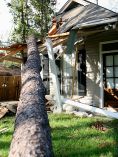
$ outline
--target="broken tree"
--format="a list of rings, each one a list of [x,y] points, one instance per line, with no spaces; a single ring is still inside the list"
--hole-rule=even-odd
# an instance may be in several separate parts
[[[31,36],[27,41],[28,52],[27,53],[27,60],[25,64],[22,68],[22,87],[19,104],[18,105],[15,124],[15,128],[13,137],[10,149],[9,157],[45,157],[51,157],[53,156],[51,140],[50,128],[49,125],[47,113],[45,107],[45,89],[40,76],[41,67],[39,54],[38,53],[38,48],[37,46],[35,37]]]

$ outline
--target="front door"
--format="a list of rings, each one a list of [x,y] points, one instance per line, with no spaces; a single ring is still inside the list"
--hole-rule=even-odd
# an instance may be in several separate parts
[[[104,106],[107,107],[111,107],[118,108],[118,53],[110,53],[112,54],[106,53],[108,54],[104,54],[103,57],[103,69],[104,77],[103,75],[104,87]]]

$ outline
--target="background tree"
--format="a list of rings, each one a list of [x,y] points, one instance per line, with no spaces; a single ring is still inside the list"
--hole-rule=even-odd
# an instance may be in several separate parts
[[[14,0],[11,0],[11,3],[7,3],[9,4],[7,5],[11,7],[11,12],[13,16],[14,24],[14,28],[12,36],[12,39],[13,41],[24,42],[26,36],[28,32],[28,25],[29,27],[28,20],[29,14],[31,10],[30,9],[28,6],[28,0],[16,0],[18,1]]]
[[[34,34],[40,38],[41,38],[45,37],[48,31],[50,25],[51,17],[52,16],[54,12],[53,9],[55,7],[53,7],[56,3],[56,1],[54,0],[50,1],[52,0],[11,0],[11,3],[8,3],[8,5],[11,9],[11,12],[13,16],[14,22],[14,29],[11,40],[12,39],[14,41],[21,42],[25,42],[25,40],[28,34]]]
[[[39,0],[41,1],[37,0],[32,0],[31,3],[34,8],[35,12],[34,13],[33,19],[34,17],[34,24],[36,28],[40,34],[41,37],[45,37],[48,31],[51,19],[50,15],[54,14],[53,13],[52,3],[48,0]]]

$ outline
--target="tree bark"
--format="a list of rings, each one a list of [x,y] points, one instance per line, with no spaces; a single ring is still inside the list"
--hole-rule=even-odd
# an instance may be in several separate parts
[[[38,50],[35,37],[31,36],[27,41],[28,52],[27,53],[27,60],[25,64],[22,68],[22,88],[20,96],[20,100],[18,105],[15,124],[15,128],[11,145],[10,150],[9,157],[53,157],[51,138],[50,130],[47,113],[45,107],[45,89],[40,76],[41,67],[40,58],[38,52]]]

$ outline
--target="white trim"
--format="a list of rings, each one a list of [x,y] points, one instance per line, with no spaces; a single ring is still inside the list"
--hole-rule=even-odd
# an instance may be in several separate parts
[[[62,111],[62,107],[60,94],[59,81],[57,75],[57,71],[55,63],[54,54],[53,50],[52,41],[50,38],[46,38],[46,43],[45,44],[47,48],[49,59],[49,64],[51,72],[50,73],[52,79],[54,90],[55,88],[54,92],[55,92],[56,105],[54,111],[54,112],[59,113],[63,112]]]
[[[90,22],[86,22],[81,24],[76,25],[78,26],[73,27],[73,29],[78,28],[80,29],[93,26],[97,25],[97,26],[102,24],[106,24],[113,23],[118,21],[118,18],[111,18],[113,19],[106,18],[108,19],[96,20],[91,21],[91,24]]]
[[[92,113],[96,113],[102,115],[112,118],[118,119],[118,113],[116,112],[108,111],[104,109],[102,109],[88,105],[84,104],[79,102],[73,101],[70,99],[64,98],[62,97],[61,99],[64,104],[68,104],[72,106],[74,106],[81,109],[92,112]]]
[[[118,50],[104,51],[102,51],[102,45],[105,44],[118,42],[118,40],[114,40],[110,41],[100,42],[99,46],[100,54],[100,68],[99,66],[100,70],[100,106],[98,107],[103,108],[104,106],[104,93],[103,80],[103,56],[101,55],[105,54],[118,52]]]
[[[104,93],[103,90],[104,92],[103,87],[103,60],[101,50],[101,44],[100,46],[100,106],[98,107],[103,108],[104,106]]]
[[[114,40],[110,41],[100,42],[100,45],[110,43],[118,42],[118,40]]]
[[[102,54],[105,54],[108,53],[106,54],[118,52],[118,50],[113,50],[109,51],[102,51],[101,50]]]

